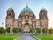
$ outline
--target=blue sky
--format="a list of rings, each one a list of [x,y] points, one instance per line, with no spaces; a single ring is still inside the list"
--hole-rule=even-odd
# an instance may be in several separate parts
[[[53,21],[52,23],[53,19],[53,0],[0,0],[0,26],[4,26],[5,27],[5,20],[6,16],[7,12],[6,14],[7,9],[11,7],[12,8],[14,9],[15,15],[16,20],[17,19],[22,9],[26,7],[26,3],[27,3],[29,8],[31,8],[31,9],[34,13],[37,19],[39,18],[39,13],[42,8],[45,8],[48,12],[49,24],[49,28],[52,27],[53,27]],[[3,22],[4,24],[2,24]]]

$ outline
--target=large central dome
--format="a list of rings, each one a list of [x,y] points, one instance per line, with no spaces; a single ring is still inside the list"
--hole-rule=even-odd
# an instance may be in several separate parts
[[[22,9],[21,13],[26,12],[32,12],[32,10],[26,5],[25,9],[24,7],[23,10]]]
[[[26,5],[26,7],[22,9],[20,14],[19,17],[24,16],[25,17],[27,15],[33,17],[34,15],[33,11]]]

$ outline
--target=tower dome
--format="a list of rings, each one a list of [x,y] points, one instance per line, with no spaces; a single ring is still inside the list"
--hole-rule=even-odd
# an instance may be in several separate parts
[[[40,19],[47,19],[47,10],[44,8],[42,8],[39,14]]]
[[[46,11],[46,12],[48,11],[44,8],[42,8],[41,11]]]
[[[11,8],[9,8],[8,11],[13,11],[13,9]]]

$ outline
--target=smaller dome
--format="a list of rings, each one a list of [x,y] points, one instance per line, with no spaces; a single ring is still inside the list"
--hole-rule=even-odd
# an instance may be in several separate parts
[[[42,8],[41,11],[48,11],[44,8]]]
[[[11,8],[9,8],[8,11],[13,11],[13,9]]]

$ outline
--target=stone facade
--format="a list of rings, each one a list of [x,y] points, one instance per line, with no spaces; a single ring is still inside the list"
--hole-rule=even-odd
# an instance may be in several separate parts
[[[47,10],[46,11],[43,7],[41,10],[39,14],[39,19],[36,19],[36,17],[31,9],[27,6],[21,11],[21,12],[19,16],[18,15],[18,19],[15,19],[15,14],[13,9],[11,8],[10,7],[7,11],[6,22],[6,28],[8,28],[12,29],[13,27],[17,28],[21,28],[24,32],[29,32],[30,30],[30,28],[36,29],[37,28],[44,28],[48,29],[48,23]]]

